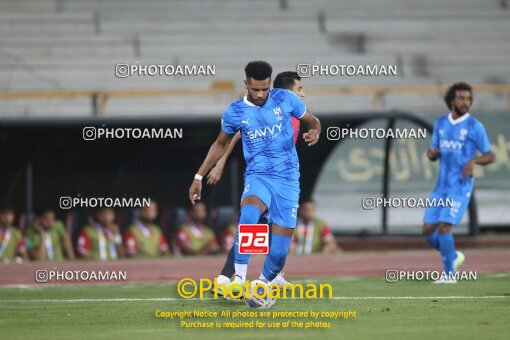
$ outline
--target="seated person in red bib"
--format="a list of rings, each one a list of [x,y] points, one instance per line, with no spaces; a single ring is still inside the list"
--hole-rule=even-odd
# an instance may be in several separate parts
[[[176,239],[176,244],[183,255],[201,255],[214,254],[220,251],[216,237],[212,229],[206,225],[207,212],[205,204],[202,202],[198,202],[194,205],[188,204],[186,222],[178,228],[175,235]]]
[[[0,262],[8,263],[14,261],[20,262],[28,259],[28,256],[23,236],[21,231],[13,225],[15,217],[14,209],[6,204],[0,207]]]
[[[221,242],[222,250],[226,252],[227,252],[231,249],[234,244],[235,240],[235,235],[238,227],[238,223],[231,223],[222,231],[221,238]]]
[[[150,205],[146,207],[142,207],[138,211],[139,216],[135,222],[127,228],[124,234],[124,245],[126,253],[129,257],[156,257],[160,255],[169,255],[169,247],[167,241],[158,225],[154,223],[158,214],[158,206],[157,202],[151,199]]]
[[[29,255],[33,260],[40,261],[62,261],[66,259],[74,261],[75,257],[70,235],[67,231],[62,221],[56,219],[54,210],[49,207],[41,207],[36,210],[35,219],[33,225],[25,231],[25,240]]]
[[[299,211],[299,215],[296,228],[293,237],[291,245],[291,252],[300,255],[308,255],[312,253],[336,253],[340,251],[340,249],[333,234],[327,224],[322,220],[315,216],[316,205],[314,201],[310,200],[307,200],[301,203]]]
[[[115,211],[111,208],[97,208],[94,214],[94,224],[85,226],[81,231],[78,238],[77,253],[79,257],[91,260],[99,260],[104,261],[111,260],[115,260],[123,256],[122,238],[119,231],[119,228],[115,222]]]

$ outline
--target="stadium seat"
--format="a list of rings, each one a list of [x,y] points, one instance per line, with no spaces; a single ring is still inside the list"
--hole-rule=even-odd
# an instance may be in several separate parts
[[[293,69],[299,64],[381,64],[398,66],[398,77],[364,77],[314,76],[304,80],[304,88],[319,87],[436,84],[447,84],[460,79],[473,83],[509,83],[510,75],[507,59],[510,52],[510,21],[501,1],[460,0],[442,1],[363,0],[354,2],[345,0],[293,0],[282,7],[282,2],[273,0],[239,1],[208,0],[200,2],[201,11],[195,11],[194,2],[184,1],[48,0],[34,1],[0,0],[0,22],[2,53],[0,60],[0,91],[97,91],[114,90],[209,89],[214,81],[234,82],[235,91],[220,98],[213,95],[194,95],[192,101],[186,96],[110,98],[105,106],[107,114],[113,116],[131,116],[142,112],[152,115],[215,115],[243,91],[243,67],[248,60],[266,59],[273,64],[275,72]],[[0,101],[0,116],[90,116],[94,114],[91,97],[12,99]],[[212,77],[144,77],[114,78],[115,64],[137,62],[147,64],[211,64],[216,66],[216,75]],[[306,99],[316,113],[375,108],[370,97],[312,93]],[[400,93],[393,99],[377,103],[377,108],[403,107],[416,110],[435,111],[439,107],[425,95],[409,97]],[[485,103],[487,110],[502,108],[501,100]],[[254,19],[248,23],[242,15],[248,10]],[[250,44],[244,44],[247,32],[251,34]],[[450,53],[453,45],[456,53]]]

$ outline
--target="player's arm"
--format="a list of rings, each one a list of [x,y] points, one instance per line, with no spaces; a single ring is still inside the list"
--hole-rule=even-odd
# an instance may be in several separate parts
[[[36,261],[40,261],[44,258],[44,254],[45,248],[42,246],[38,247],[40,248],[34,249],[28,249],[28,254],[30,259]]]
[[[427,156],[431,161],[435,161],[439,159],[440,155],[439,150],[431,147],[427,151]]]
[[[462,177],[472,177],[473,175],[474,166],[475,164],[484,166],[489,164],[493,162],[495,158],[495,157],[492,151],[483,154],[470,160],[463,169],[462,173]]]
[[[340,252],[341,250],[339,247],[335,237],[332,235],[329,236],[324,238],[323,241],[322,253],[327,254],[332,254]]]
[[[492,151],[490,151],[486,153],[471,160],[476,164],[481,165],[486,165],[490,164],[495,160],[495,156]]]
[[[462,177],[473,177],[474,164],[483,165],[488,165],[494,161],[495,157],[491,150],[489,139],[485,129],[480,123],[477,127],[475,137],[475,143],[476,147],[481,153],[481,155],[470,160],[467,163],[464,167],[462,173]]]
[[[321,248],[322,253],[327,254],[332,254],[337,253],[341,250],[339,247],[335,237],[333,233],[327,224],[323,224],[323,229],[321,233],[322,243],[322,250]]]
[[[40,261],[44,259],[46,252],[46,246],[45,240],[46,234],[40,226],[36,223],[34,227],[34,231],[33,232],[38,234],[39,238],[39,246],[36,248],[29,247],[28,249],[28,253],[30,258],[36,261]],[[33,235],[34,240],[37,239],[37,236]]]
[[[166,256],[171,255],[169,244],[166,238],[160,230],[159,242],[158,246],[159,254],[163,256]]]
[[[303,134],[304,141],[310,146],[314,145],[318,142],[321,131],[321,124],[319,120],[307,109],[305,113],[300,119],[300,121],[304,122],[308,128],[308,132]]]
[[[240,132],[237,132],[233,137],[229,144],[227,149],[225,153],[216,164],[212,169],[207,176],[207,185],[214,185],[218,183],[221,178],[224,168],[228,159],[233,151],[236,144],[240,139]]]
[[[40,261],[41,257],[39,249],[43,247],[40,247],[36,249],[28,249],[29,258],[32,260],[36,261]]]
[[[112,240],[116,249],[117,254],[118,258],[121,258],[126,257],[125,251],[122,242],[122,237],[120,233],[120,229],[118,225],[113,223],[110,227],[111,232],[112,230],[113,236],[113,240]]]
[[[69,232],[65,231],[63,237],[62,236],[63,247],[68,260],[75,260],[76,257],[72,246],[71,236]]]
[[[335,254],[340,252],[340,249],[334,238],[331,238],[326,241],[325,241],[322,249],[322,253],[325,254]]]
[[[196,175],[203,176],[208,173],[210,169],[214,166],[225,153],[232,138],[234,134],[230,135],[222,131],[221,130],[215,142],[211,146],[205,159],[199,169]],[[192,183],[189,189],[189,198],[192,204],[195,204],[195,200],[200,200],[201,196],[202,182],[201,180],[195,178]]]
[[[88,257],[89,251],[91,247],[91,242],[90,238],[88,234],[85,230],[81,230],[79,235],[77,243],[77,251],[76,253],[80,259],[85,259]]]
[[[138,246],[137,241],[135,235],[130,228],[124,234],[124,235],[123,239],[125,252],[127,257],[132,257],[138,254]]]
[[[25,241],[21,240],[17,250],[18,256],[22,258],[22,260],[27,261],[29,260],[29,258],[27,250],[25,246],[24,247],[24,242]]]
[[[431,146],[427,151],[427,156],[430,160],[434,162],[440,158],[439,143],[438,137],[439,139],[438,130],[438,124],[437,119],[436,121],[433,128],[433,132]]]
[[[46,234],[41,234],[40,240],[40,244],[38,248],[33,250],[29,250],[29,254],[31,258],[32,258],[36,261],[41,261],[45,259],[46,251],[46,243],[45,238],[46,240]]]
[[[292,237],[290,246],[289,247],[289,254],[296,254],[296,246],[297,242],[296,237],[296,230]]]

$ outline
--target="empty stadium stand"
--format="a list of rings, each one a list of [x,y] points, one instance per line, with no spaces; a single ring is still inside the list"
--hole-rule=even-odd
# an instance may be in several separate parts
[[[94,107],[98,100],[91,94],[103,91],[134,90],[154,91],[169,90],[168,95],[114,96],[108,99],[106,109],[99,112],[108,116],[218,114],[243,90],[243,67],[249,60],[262,59],[272,62],[275,72],[293,69],[299,64],[307,63],[314,64],[397,65],[398,76],[313,76],[304,81],[305,90],[328,87],[444,85],[461,79],[475,84],[508,84],[510,77],[510,12],[507,0],[359,0],[355,1],[343,0],[259,0],[251,1],[217,0],[188,1],[144,0],[0,0],[0,112],[0,116],[88,116],[99,113]],[[438,93],[391,93],[374,105],[373,93],[342,94],[311,91],[307,99],[307,104],[317,112],[332,112],[396,107],[426,111],[444,110]],[[117,78],[114,71],[116,63],[141,64],[215,64],[215,76],[180,77],[166,76]],[[509,92],[488,91],[477,95],[475,107],[487,110],[509,109]],[[234,81],[230,91],[206,94],[192,92],[210,89],[215,82]],[[83,95],[47,95],[80,90],[91,93]],[[41,93],[38,98],[29,97],[26,93]],[[17,95],[1,97],[1,93]],[[171,92],[178,89],[190,92]]]

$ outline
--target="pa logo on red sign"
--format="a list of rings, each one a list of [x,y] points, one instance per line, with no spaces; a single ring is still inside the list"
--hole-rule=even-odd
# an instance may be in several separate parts
[[[269,254],[269,226],[266,224],[240,224],[238,228],[238,238],[239,254]]]

